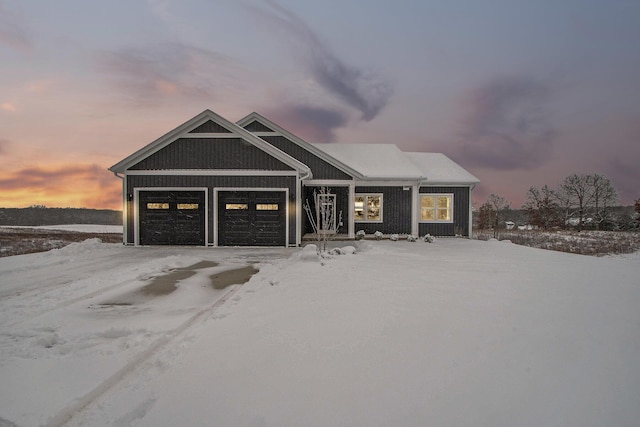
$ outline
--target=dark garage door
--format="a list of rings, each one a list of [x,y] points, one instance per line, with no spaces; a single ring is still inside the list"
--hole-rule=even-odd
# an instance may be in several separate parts
[[[201,191],[140,191],[139,196],[140,230],[139,237],[139,244],[144,245],[205,245],[205,193]]]
[[[285,191],[220,191],[218,195],[218,245],[223,246],[284,246],[286,235],[286,202]]]

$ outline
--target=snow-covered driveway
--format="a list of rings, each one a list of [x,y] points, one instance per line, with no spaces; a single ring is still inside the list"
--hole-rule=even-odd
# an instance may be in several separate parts
[[[302,257],[300,249],[214,249],[130,248],[91,241],[47,253],[0,259],[0,425],[192,426],[235,425],[295,426],[358,425],[448,426],[635,425],[640,417],[640,362],[640,255],[595,258],[520,247],[507,243],[438,238],[435,243],[363,242],[357,254],[337,256],[322,263]],[[217,266],[205,263],[168,295],[142,295],[152,276],[203,261],[220,262]],[[213,290],[210,277],[219,271],[255,263],[261,270],[244,285]]]

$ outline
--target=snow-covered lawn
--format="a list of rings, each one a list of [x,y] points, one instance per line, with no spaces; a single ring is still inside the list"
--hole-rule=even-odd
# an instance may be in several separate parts
[[[438,238],[434,243],[377,241],[357,242],[357,254],[335,256],[322,262],[300,249],[133,248],[91,240],[49,252],[0,259],[0,426],[134,426],[551,426],[636,426],[640,417],[640,254],[598,258],[533,249],[504,242]],[[155,276],[201,263],[166,296],[145,292]],[[246,284],[213,289],[210,276],[251,264],[261,269]]]

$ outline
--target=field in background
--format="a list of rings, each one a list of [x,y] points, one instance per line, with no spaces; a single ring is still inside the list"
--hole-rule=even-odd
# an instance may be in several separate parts
[[[122,243],[122,233],[84,231],[86,232],[51,229],[37,228],[22,228],[0,227],[0,257],[4,257],[46,251],[63,247],[71,243],[78,242],[93,238],[99,238],[102,242],[109,243]]]
[[[551,231],[544,231],[534,230],[530,231],[510,230],[500,230],[496,232],[492,230],[482,230],[474,232],[474,238],[481,240],[487,240],[494,238],[501,240],[509,240],[513,243],[526,246],[578,254],[600,256],[607,255],[632,253],[640,250],[640,232],[587,231],[569,231],[565,230]]]

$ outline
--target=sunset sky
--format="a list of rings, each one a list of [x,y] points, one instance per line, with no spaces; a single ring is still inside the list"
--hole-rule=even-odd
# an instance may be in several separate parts
[[[572,173],[602,173],[611,180],[625,205],[640,197],[640,1],[634,0],[144,0],[0,0],[0,207],[22,207],[36,204],[57,207],[121,208],[121,182],[107,168],[207,108],[234,121],[255,110],[312,143],[394,143],[406,151],[443,152],[483,181],[473,193],[480,204],[490,192],[503,196],[519,208],[530,186],[555,186]]]

